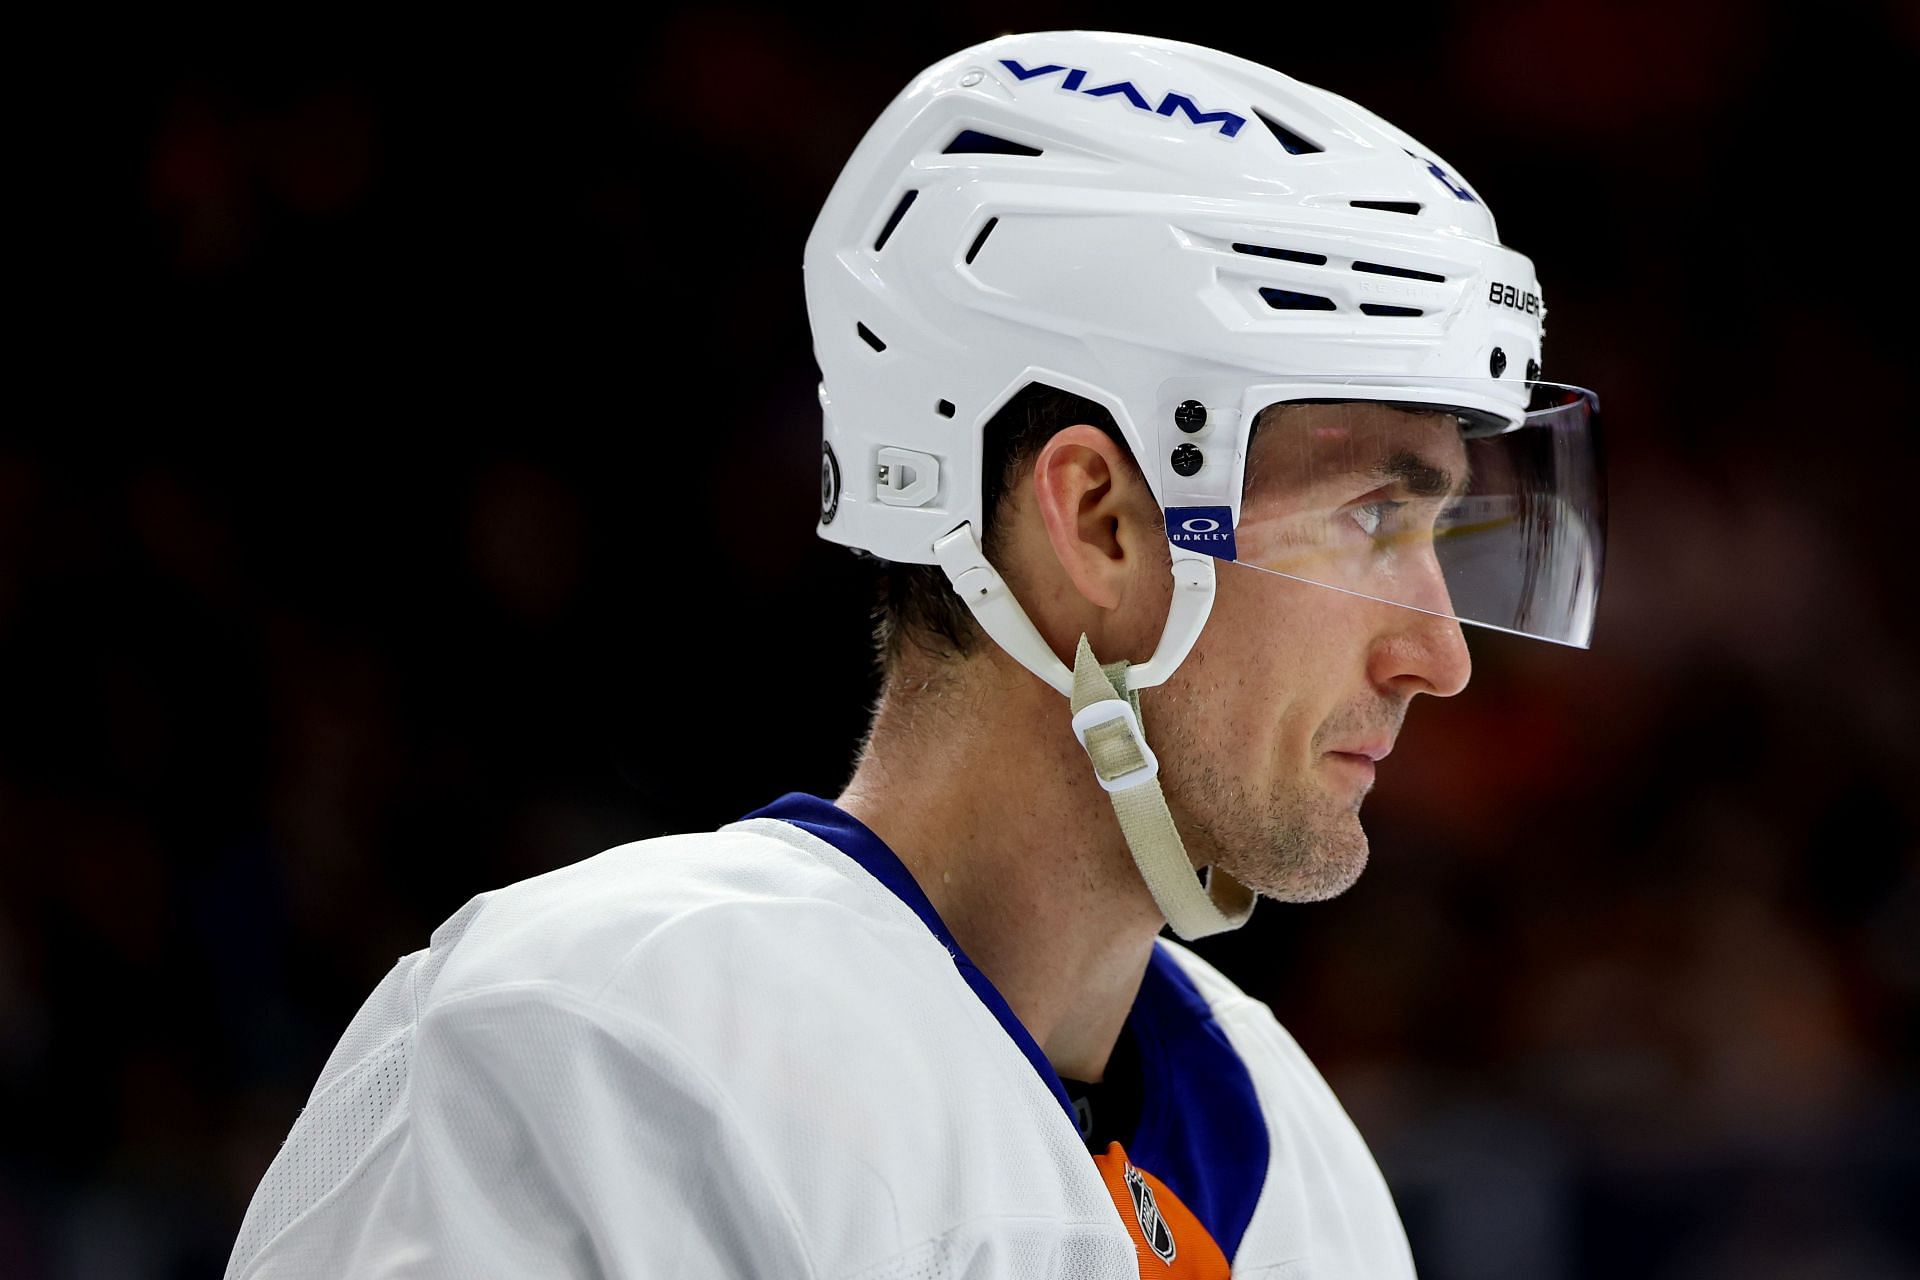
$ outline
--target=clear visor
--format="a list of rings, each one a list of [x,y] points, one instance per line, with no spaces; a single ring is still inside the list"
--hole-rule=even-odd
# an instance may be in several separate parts
[[[1580,647],[1590,642],[1602,570],[1605,514],[1597,397],[1581,388],[1538,382],[1432,379],[1415,389],[1346,384],[1299,389],[1353,396],[1306,395],[1264,402],[1248,445],[1241,512],[1229,538],[1192,542],[1196,548],[1267,572],[1443,617]],[[1184,540],[1170,511],[1169,537]]]

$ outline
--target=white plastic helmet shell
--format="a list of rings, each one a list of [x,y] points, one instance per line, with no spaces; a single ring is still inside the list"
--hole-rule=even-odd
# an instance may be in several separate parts
[[[1080,394],[1109,408],[1163,507],[1228,506],[1237,513],[1251,415],[1247,390],[1279,376],[1371,375],[1381,399],[1451,401],[1453,393],[1422,390],[1423,379],[1508,377],[1514,393],[1486,409],[1518,415],[1538,369],[1544,309],[1530,260],[1499,244],[1492,214],[1456,169],[1402,131],[1350,101],[1239,57],[1172,40],[1097,31],[1007,35],[952,55],[916,77],[871,126],[834,185],[805,245],[805,281],[826,425],[820,536],[896,562],[936,563],[935,542],[965,522],[982,529],[982,429],[1004,402],[1035,380]],[[1191,444],[1204,460],[1189,476],[1173,470],[1173,450]],[[1187,401],[1205,407],[1205,425],[1191,433],[1175,423]]]
[[[1544,310],[1530,261],[1500,245],[1491,213],[1458,172],[1403,132],[1348,101],[1237,57],[1179,42],[1111,33],[1055,32],[1001,37],[947,58],[918,76],[869,129],[832,189],[805,247],[806,286],[825,417],[820,535],[895,562],[939,563],[984,630],[1023,666],[1071,698],[1076,728],[1144,881],[1178,935],[1191,939],[1243,924],[1254,895],[1216,867],[1201,890],[1158,779],[1130,691],[1164,680],[1192,648],[1213,602],[1214,560],[1173,535],[1238,521],[1249,434],[1258,411],[1279,398],[1370,398],[1465,408],[1500,432],[1521,425],[1538,371]],[[1070,673],[981,552],[983,427],[1012,396],[1039,381],[1107,406],[1168,517],[1175,593],[1152,659],[1102,669],[1083,635]]]

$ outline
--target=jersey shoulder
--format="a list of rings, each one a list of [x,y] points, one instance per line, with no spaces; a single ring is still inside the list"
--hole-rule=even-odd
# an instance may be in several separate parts
[[[590,1002],[615,995],[623,974],[637,969],[642,952],[660,948],[667,938],[725,935],[727,945],[762,953],[796,916],[827,917],[848,937],[869,932],[925,934],[909,911],[845,854],[782,823],[745,823],[707,832],[676,833],[616,846],[574,864],[475,896],[434,932],[415,987],[422,1011],[493,987],[541,984],[562,988]]]
[[[759,819],[714,832],[641,841],[479,898],[433,940],[450,952],[418,1014],[427,1055],[484,1034],[487,1045],[523,1045],[550,1032],[554,1007],[595,1027],[609,1043],[665,1054],[711,1099],[705,1120],[749,1137],[753,1178],[788,1204],[824,1274],[853,1274],[930,1249],[929,1259],[977,1233],[986,1241],[1031,1236],[1044,1252],[1066,1235],[1105,1256],[1123,1237],[1076,1135],[1047,1088],[957,971],[953,957],[916,914],[844,853],[789,823]],[[651,1112],[664,1106],[630,1070],[584,1090]]]
[[[249,1209],[229,1274],[362,1274],[346,1261],[378,1251],[433,1249],[473,1213],[506,1205],[537,1239],[571,1230],[543,1164],[586,1150],[579,1178],[590,1202],[624,1205],[604,1229],[643,1255],[657,1248],[643,1206],[677,1203],[699,1221],[664,1235],[795,1240],[817,1275],[925,1275],[951,1253],[987,1256],[1014,1241],[1041,1258],[1067,1247],[1112,1262],[1129,1248],[1071,1124],[920,919],[849,857],[793,825],[770,820],[625,844],[567,867],[477,896],[435,932],[431,946],[402,959],[353,1022]],[[474,1209],[458,1196],[415,1196],[417,1188],[491,1186]],[[728,1273],[805,1274],[810,1268],[729,1266]],[[326,1260],[301,1273],[289,1258]]]

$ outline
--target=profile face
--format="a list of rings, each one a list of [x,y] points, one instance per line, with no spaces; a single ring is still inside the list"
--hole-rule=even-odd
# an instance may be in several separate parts
[[[1242,519],[1235,528],[1239,561],[1219,568],[1214,609],[1192,653],[1164,686],[1141,693],[1149,732],[1157,738],[1167,796],[1197,862],[1215,862],[1246,884],[1280,900],[1309,901],[1333,896],[1353,883],[1366,863],[1367,843],[1358,812],[1416,694],[1453,695],[1466,686],[1471,664],[1433,548],[1449,497],[1466,482],[1466,455],[1455,418],[1446,412],[1412,412],[1384,404],[1281,405],[1265,414],[1250,444]]]

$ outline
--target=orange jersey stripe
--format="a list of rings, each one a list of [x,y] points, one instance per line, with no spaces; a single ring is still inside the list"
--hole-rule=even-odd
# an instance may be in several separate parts
[[[1200,1222],[1157,1177],[1132,1165],[1121,1143],[1110,1143],[1107,1153],[1092,1157],[1135,1243],[1141,1277],[1162,1280],[1222,1280],[1231,1274],[1225,1254]]]

